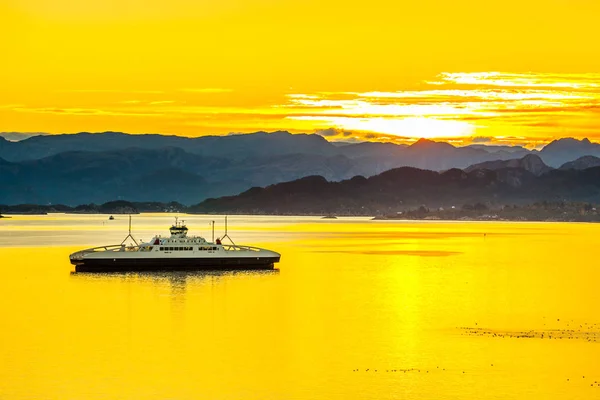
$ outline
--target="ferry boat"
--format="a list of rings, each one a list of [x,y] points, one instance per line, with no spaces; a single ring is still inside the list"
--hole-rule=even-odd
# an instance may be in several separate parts
[[[145,271],[227,270],[274,269],[274,264],[280,261],[280,254],[266,249],[249,246],[236,245],[227,234],[227,221],[224,235],[213,242],[209,242],[201,236],[187,236],[188,229],[183,220],[179,222],[177,218],[174,225],[170,229],[170,237],[155,236],[148,242],[138,243],[131,233],[131,216],[128,235],[121,244],[96,247],[79,251],[70,255],[70,261],[75,267],[76,272],[100,272]],[[128,238],[136,244],[124,245]],[[228,240],[230,244],[224,244],[223,240]],[[213,239],[214,237],[214,221],[213,223]]]

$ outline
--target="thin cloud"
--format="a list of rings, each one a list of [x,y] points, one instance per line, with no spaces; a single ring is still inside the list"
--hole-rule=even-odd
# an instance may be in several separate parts
[[[518,73],[496,72],[474,72],[470,73],[442,73],[438,76],[439,80],[427,83],[441,85],[448,83],[469,85],[530,88],[535,87],[558,88],[581,89],[595,89],[600,88],[600,74],[596,73],[572,74],[538,73]]]
[[[129,90],[107,89],[64,89],[57,92],[72,93],[114,93],[137,94],[163,94],[165,91],[153,90]]]
[[[469,136],[480,130],[490,128],[497,131],[503,128],[514,129],[518,126],[527,130],[533,135],[539,135],[539,128],[546,127],[549,131],[571,126],[580,129],[582,123],[590,133],[597,128],[592,122],[600,120],[600,74],[560,74],[483,72],[479,73],[443,73],[421,90],[350,92],[293,93],[287,95],[287,102],[280,107],[288,110],[287,118],[331,126],[337,129],[369,131],[400,136],[421,137],[460,137]]]
[[[204,93],[208,94],[217,93],[228,93],[233,92],[233,89],[225,88],[184,88],[179,90],[183,92],[198,93]]]
[[[410,143],[415,137],[444,138],[460,143],[474,137],[496,138],[491,143],[505,143],[498,137],[518,133],[510,138],[511,143],[535,142],[532,138],[550,138],[572,134],[596,137],[600,120],[600,74],[513,73],[501,72],[450,73],[446,72],[423,84],[418,89],[387,91],[382,90],[296,93],[286,93],[280,102],[254,106],[223,106],[207,105],[211,94],[232,93],[234,89],[214,87],[176,89],[170,96],[144,96],[131,93],[158,94],[162,91],[134,91],[103,89],[77,89],[70,92],[110,93],[125,94],[117,97],[111,106],[68,107],[64,104],[32,107],[21,105],[0,106],[2,113],[6,109],[24,112],[79,116],[160,116],[169,127],[180,126],[184,131],[190,127],[203,127],[199,131],[213,132],[287,129],[298,132],[314,132],[330,139],[347,141],[364,140]],[[181,93],[199,93],[207,96],[186,96]],[[171,96],[180,100],[160,100]],[[482,139],[472,138],[474,143]]]
[[[18,107],[12,110],[19,112],[24,112],[46,114],[69,115],[78,116],[158,116],[162,115],[161,113],[149,112],[131,112],[107,110],[87,108],[40,108]]]
[[[478,144],[486,143],[490,143],[494,141],[494,138],[492,137],[474,137],[470,139],[472,143],[480,143]]]
[[[314,133],[324,137],[330,137],[328,138],[335,137],[347,137],[351,136],[354,132],[333,128],[326,128],[328,129],[324,129],[316,130]]]
[[[151,105],[155,105],[172,104],[176,102],[172,100],[171,100],[165,100],[161,101],[154,101],[147,103]]]
[[[337,129],[333,128],[327,128],[329,129],[324,129],[315,131],[315,133],[321,136],[328,137],[338,136],[339,135],[339,131]]]

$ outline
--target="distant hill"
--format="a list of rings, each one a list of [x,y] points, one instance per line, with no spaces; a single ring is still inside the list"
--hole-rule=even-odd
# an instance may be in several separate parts
[[[315,134],[292,134],[283,130],[270,133],[260,132],[222,136],[206,136],[195,138],[155,134],[129,134],[118,132],[63,134],[41,134],[12,132],[0,133],[0,157],[8,161],[18,161],[39,159],[67,151],[106,151],[121,150],[132,147],[147,149],[157,149],[167,147],[177,147],[197,155],[235,158],[289,154],[344,155],[351,158],[374,157],[407,157],[406,164],[421,163],[420,157],[429,158],[443,155],[445,164],[455,162],[457,156],[463,157],[464,167],[479,162],[501,159],[520,158],[528,154],[538,154],[547,165],[557,167],[565,163],[586,155],[600,156],[600,144],[593,143],[586,139],[579,140],[571,138],[557,139],[546,146],[539,152],[535,150],[530,151],[520,146],[497,146],[476,144],[458,148],[447,143],[422,139],[409,146],[387,143],[366,142],[362,143],[330,143],[322,136]],[[432,165],[422,166],[434,170],[451,168],[446,165],[439,168]],[[486,158],[486,154],[496,154],[495,158]],[[12,141],[6,140],[3,136],[10,137]]]
[[[579,158],[576,160],[563,164],[560,168],[562,170],[574,169],[581,170],[589,168],[596,167],[600,166],[600,158],[593,156],[585,156]]]
[[[563,138],[552,142],[547,145],[540,151],[540,155],[547,164],[555,168],[558,168],[565,163],[588,155],[600,157],[600,144],[590,142],[587,138],[585,139],[579,140],[571,138]]]
[[[498,153],[499,152],[490,153],[483,149],[473,148],[469,146],[463,147],[457,147],[444,142],[437,142],[426,139],[421,139],[409,146],[401,146],[390,143],[364,143],[344,146],[339,149],[340,153],[358,162],[362,166],[369,166],[363,169],[368,176],[391,169],[406,166],[439,171],[454,168],[465,168],[475,163],[491,160],[515,158],[514,154],[506,152]]]
[[[244,134],[224,136],[205,136],[197,138],[151,134],[144,134],[134,135],[117,132],[89,133],[84,132],[76,134],[68,134],[36,136],[17,142],[0,141],[0,157],[8,161],[19,161],[39,159],[68,151],[117,151],[132,147],[151,150],[172,147],[184,149],[188,152],[202,156],[243,158],[250,156],[264,156],[281,154],[302,153],[326,155],[331,154],[336,154],[336,147],[318,135],[294,134],[284,132]]]
[[[497,153],[506,152],[515,154],[517,156],[523,156],[527,154],[531,153],[531,151],[521,146],[494,145],[475,144],[467,146],[468,147],[483,150],[490,153]]]
[[[136,201],[176,201],[186,204],[193,204],[207,197],[236,194],[255,186],[261,186],[300,178],[308,174],[321,174],[332,180],[340,180],[364,172],[345,156],[300,155],[296,154],[274,156],[250,157],[235,161],[227,158],[199,156],[173,147],[158,149],[144,149],[130,148],[118,151],[96,152],[75,151],[60,153],[46,158],[15,163],[0,159],[0,203],[7,204],[32,203],[36,204],[61,203],[68,205],[87,203],[100,203],[117,199]]]
[[[18,163],[0,162],[0,203],[8,204],[31,203],[37,204],[60,203],[70,205],[95,202],[100,203],[116,199],[137,200],[176,201],[204,197],[204,193],[224,193],[211,185],[202,177],[203,172],[223,164],[224,160],[194,156],[179,149],[168,148],[159,150],[130,149],[112,152],[66,152],[42,159]],[[243,190],[245,186],[236,186],[232,184],[230,193]]]
[[[329,182],[322,177],[314,176],[261,188],[253,188],[239,195],[207,200],[189,209],[193,212],[292,214],[347,214],[366,215],[389,214],[407,208],[423,205],[427,207],[459,207],[466,203],[521,204],[539,201],[600,201],[600,167],[583,170],[553,170],[538,177],[523,168],[504,168],[493,171],[488,169],[477,169],[470,172],[454,169],[442,173],[405,167],[388,171],[369,178],[359,176],[340,182]]]
[[[315,134],[293,134],[283,131],[270,133],[262,132],[224,136],[206,136],[194,138],[153,134],[143,134],[133,135],[115,132],[50,135],[37,136],[16,142],[10,142],[0,137],[0,157],[8,161],[15,162],[40,159],[64,152],[73,151],[88,151],[95,152],[118,151],[133,147],[142,149],[153,150],[171,147],[183,149],[189,153],[207,157],[220,157],[235,160],[256,157],[268,157],[292,154],[304,154],[314,156],[342,156],[358,160],[360,164],[372,165],[372,169],[376,173],[399,166],[411,166],[435,170],[441,170],[454,167],[463,168],[475,163],[491,160],[515,158],[514,153],[506,151],[488,151],[483,148],[468,147],[455,147],[449,144],[422,139],[410,146],[387,143],[378,143],[368,142],[338,146]]]
[[[24,140],[31,137],[41,135],[47,135],[47,133],[35,132],[0,132],[0,140],[3,138],[7,140],[8,141],[19,141]]]
[[[338,149],[339,153],[351,158],[379,156],[390,157],[388,156],[396,157],[400,157],[405,153],[406,145],[400,145],[392,143],[366,142],[351,144],[346,144],[343,146],[336,146],[344,148]]]
[[[410,167],[434,171],[465,169],[473,165],[479,165],[470,169],[485,168],[496,170],[507,168],[522,168],[537,175],[546,171],[546,158],[563,159],[569,154],[595,150],[599,145],[584,140],[564,139],[552,143],[551,148],[536,152],[517,147],[501,146],[501,149],[477,145],[457,147],[447,143],[422,139],[409,146],[387,143],[348,143],[338,146],[315,134],[293,134],[283,131],[222,136],[209,136],[193,138],[152,134],[146,135],[131,135],[117,132],[41,135],[14,142],[0,137],[0,203],[63,203],[67,204],[98,203],[119,199],[134,201],[176,201],[186,204],[194,204],[208,197],[236,194],[255,186],[265,186],[313,175],[322,176],[329,181],[341,181],[359,175],[367,178],[395,168]],[[520,158],[527,156],[519,163],[502,161]]]
[[[527,171],[537,176],[539,176],[553,169],[546,165],[538,155],[533,154],[529,154],[519,159],[489,161],[472,165],[465,169],[466,172],[470,172],[479,169],[498,170],[508,168],[519,168]]]

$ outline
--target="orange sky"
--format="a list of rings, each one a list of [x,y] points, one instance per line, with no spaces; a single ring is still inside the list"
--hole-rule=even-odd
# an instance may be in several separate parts
[[[377,0],[366,2],[327,0],[218,0],[103,0],[5,0],[0,3],[0,80],[0,131],[70,132],[107,130],[164,133],[192,136],[283,129],[307,132],[322,131],[334,139],[404,140],[416,137],[447,138],[533,144],[564,136],[587,137],[600,141],[600,33],[596,30],[600,4],[597,0],[418,1],[412,2]]]

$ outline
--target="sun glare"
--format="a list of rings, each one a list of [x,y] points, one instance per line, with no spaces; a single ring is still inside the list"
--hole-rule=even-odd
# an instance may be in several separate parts
[[[396,119],[379,117],[373,118],[329,117],[307,116],[302,116],[298,117],[288,117],[292,119],[319,122],[325,126],[333,126],[339,129],[344,130],[363,132],[369,132],[390,135],[406,138],[457,138],[470,136],[475,132],[475,127],[470,123],[464,121],[439,119],[427,117],[413,117]]]

